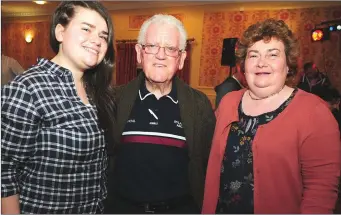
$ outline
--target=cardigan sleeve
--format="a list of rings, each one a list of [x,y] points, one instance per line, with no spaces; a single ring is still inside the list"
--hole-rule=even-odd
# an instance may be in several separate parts
[[[341,149],[340,136],[337,123],[327,106],[321,102],[311,112],[310,118],[306,125],[303,129],[307,132],[300,147],[300,162],[302,170],[303,188],[303,193],[301,205],[301,213],[321,213],[323,214],[332,213],[337,199],[337,193],[340,174],[341,162]]]

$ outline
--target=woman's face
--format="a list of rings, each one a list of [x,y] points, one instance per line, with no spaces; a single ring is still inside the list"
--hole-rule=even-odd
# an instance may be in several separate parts
[[[248,48],[246,57],[245,62],[245,74],[248,85],[251,91],[257,90],[265,93],[268,91],[269,93],[278,91],[284,86],[289,69],[286,62],[286,59],[284,43],[282,41],[275,38],[271,38],[271,40],[267,41],[261,40],[255,43],[250,47]]]
[[[108,48],[108,27],[104,18],[97,12],[88,8],[76,7],[74,16],[66,27],[59,24],[56,28],[56,38],[62,44],[59,51],[64,58],[64,67],[72,70],[73,69],[84,71],[98,65],[104,58]]]

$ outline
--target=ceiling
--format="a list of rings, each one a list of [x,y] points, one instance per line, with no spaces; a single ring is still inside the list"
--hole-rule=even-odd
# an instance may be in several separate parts
[[[100,0],[109,11],[113,11],[133,9],[160,8],[165,8],[183,6],[192,6],[212,4],[222,4],[231,3],[231,8],[240,10],[249,9],[268,9],[270,8],[291,9],[301,7],[322,7],[334,5],[341,6],[341,1],[309,1],[305,0],[297,1],[281,1],[265,0],[261,1],[253,0],[221,0],[211,1],[189,0],[185,1],[177,0],[162,0],[146,1],[142,0],[138,1],[118,1],[112,0],[108,1],[104,0]],[[61,1],[47,1],[47,3],[43,5],[39,5],[31,1],[5,1],[1,0],[1,17],[7,19],[14,19],[22,17],[31,17],[51,15]]]
[[[1,1],[1,17],[11,17],[32,16],[36,16],[51,15],[61,1],[49,1],[43,5],[39,5],[31,1]],[[103,5],[109,10],[115,10],[138,9],[149,8],[172,7],[182,6],[201,5],[209,4],[216,3],[214,4],[221,3],[225,3],[222,1],[218,1],[214,2],[210,1],[161,1],[155,0],[157,1],[102,1]]]

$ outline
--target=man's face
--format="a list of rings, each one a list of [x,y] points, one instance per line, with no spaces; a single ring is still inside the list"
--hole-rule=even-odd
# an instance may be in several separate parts
[[[314,78],[316,77],[318,73],[317,69],[315,65],[311,66],[313,67],[308,68],[305,72],[306,76],[309,78]]]
[[[178,29],[172,25],[166,24],[151,24],[148,28],[146,34],[146,40],[144,44],[137,44],[135,48],[137,53],[137,61],[142,64],[142,67],[146,77],[148,80],[154,83],[164,83],[170,81],[178,70],[182,70],[186,56],[186,52],[179,50],[180,39],[180,35]],[[156,49],[157,51],[157,46],[160,46],[160,49],[154,54],[149,50]],[[143,49],[142,45],[146,45]]]

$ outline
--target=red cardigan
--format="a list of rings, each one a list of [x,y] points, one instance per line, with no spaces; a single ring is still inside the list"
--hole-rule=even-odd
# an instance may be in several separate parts
[[[316,96],[299,89],[290,104],[273,120],[267,124],[259,126],[252,145],[254,166],[254,212],[258,214],[271,213],[275,214],[280,213],[292,214],[305,213],[332,213],[337,197],[337,188],[339,180],[341,165],[341,142],[337,123],[332,114],[324,102]],[[222,100],[216,112],[217,121],[208,164],[202,213],[214,215],[219,194],[220,176],[220,171],[231,123],[238,120],[238,106],[245,89],[227,94]]]

